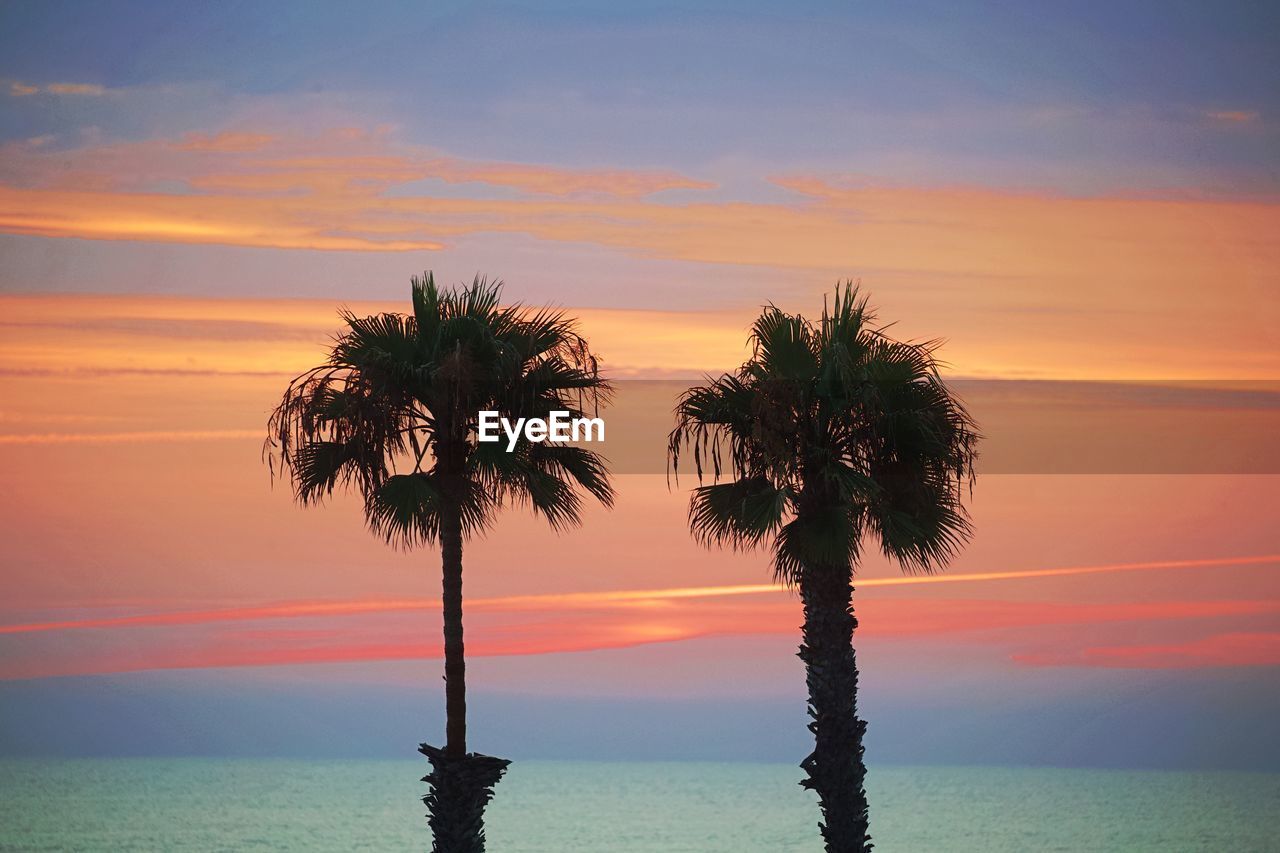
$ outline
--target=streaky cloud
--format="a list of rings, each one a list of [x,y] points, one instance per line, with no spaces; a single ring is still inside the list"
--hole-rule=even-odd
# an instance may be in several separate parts
[[[439,608],[439,599],[378,599],[359,601],[301,601],[276,603],[251,607],[162,612],[120,616],[0,625],[0,635],[86,629],[251,621],[269,619],[338,616],[407,611],[429,611]],[[690,599],[789,594],[787,589],[775,584],[750,584],[637,590],[621,590],[478,598],[468,601],[468,610],[515,613],[633,606]],[[986,572],[868,578],[855,581],[858,588],[869,588],[1017,580],[1123,572],[1215,568],[1280,564],[1280,554],[1121,563],[1099,565]]]

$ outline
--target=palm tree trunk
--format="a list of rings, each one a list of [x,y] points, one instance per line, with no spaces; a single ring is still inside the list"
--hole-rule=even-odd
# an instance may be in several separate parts
[[[428,819],[433,835],[432,853],[485,853],[484,810],[493,796],[493,789],[504,773],[509,761],[484,755],[468,753],[466,747],[466,708],[464,643],[462,615],[462,532],[460,515],[456,507],[447,507],[441,512],[442,577],[446,697],[446,745],[443,750],[424,743],[419,749],[429,760],[433,770],[422,781],[429,783],[429,793],[422,799],[428,808]]]
[[[864,853],[872,848],[868,831],[868,804],[864,786],[866,773],[863,742],[866,723],[857,717],[858,674],[852,640],[857,621],[852,608],[851,569],[824,566],[808,568],[799,581],[804,613],[803,640],[798,654],[806,666],[809,700],[810,730],[815,736],[815,750],[800,764],[809,777],[801,784],[817,793],[824,820],[820,825],[828,853]]]
[[[442,552],[442,592],[445,686],[446,698],[446,754],[451,758],[460,758],[466,755],[466,697],[463,616],[462,538],[461,519],[456,506],[442,510],[440,536]]]

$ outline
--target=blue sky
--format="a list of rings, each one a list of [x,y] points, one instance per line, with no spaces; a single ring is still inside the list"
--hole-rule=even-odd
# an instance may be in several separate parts
[[[1280,770],[1280,740],[1269,722],[1280,709],[1280,690],[1252,669],[1163,672],[1049,670],[1013,681],[1005,670],[923,665],[918,673],[901,673],[884,642],[863,640],[860,707],[870,722],[867,745],[874,764],[1041,765],[1072,767]],[[192,755],[329,757],[404,757],[410,746],[444,725],[434,668],[420,663],[269,668],[255,671],[173,671],[0,683],[0,755],[49,756]],[[739,660],[729,671],[706,671],[707,695],[652,697],[620,687],[626,669],[666,669],[694,679],[687,644],[534,658],[476,658],[469,662],[469,729],[487,751],[515,759],[796,761],[810,749],[803,697],[785,688],[804,679],[788,637],[694,641],[693,656],[730,654]],[[554,685],[571,669],[615,673],[601,690],[575,695],[551,688],[504,692],[501,681],[549,675]]]
[[[95,107],[38,96],[0,112],[2,138],[77,134],[90,125],[108,136],[132,139],[246,122],[317,122],[337,112],[395,124],[406,140],[477,158],[710,170],[719,179],[746,178],[755,163],[862,173],[905,181],[986,182],[1070,190],[1195,188],[1257,193],[1276,190],[1275,129],[1223,127],[1205,114],[1239,112],[1273,117],[1280,102],[1280,11],[1257,3],[1124,2],[1059,5],[1010,3],[710,5],[528,4],[494,6],[398,4],[231,3],[179,8],[164,3],[12,4],[6,8],[0,79],[25,82],[68,80],[105,86],[113,95]]]

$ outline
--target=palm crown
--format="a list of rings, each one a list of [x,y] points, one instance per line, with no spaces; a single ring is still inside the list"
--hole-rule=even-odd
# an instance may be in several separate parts
[[[945,562],[970,535],[970,521],[961,500],[963,485],[972,475],[978,437],[971,416],[939,379],[935,342],[907,343],[893,340],[876,323],[867,301],[851,282],[839,288],[817,324],[768,306],[752,327],[752,356],[739,370],[687,391],[678,403],[669,449],[673,469],[678,473],[682,451],[691,451],[700,482],[709,471],[713,482],[695,489],[690,500],[690,526],[704,542],[752,548],[773,535],[775,571],[782,580],[797,581],[803,571],[827,567],[846,570],[857,558],[865,533],[874,534],[885,553],[911,571],[931,571]]]
[[[368,525],[389,541],[406,546],[439,538],[442,512],[457,506],[464,535],[485,528],[505,503],[526,504],[557,528],[578,522],[583,490],[608,505],[614,496],[602,458],[586,448],[521,440],[511,453],[503,445],[475,441],[476,413],[491,409],[508,418],[545,417],[558,409],[576,417],[606,401],[612,390],[572,320],[555,310],[499,305],[501,285],[478,278],[468,287],[441,291],[430,274],[413,280],[413,314],[384,313],[363,318],[344,311],[345,330],[336,338],[327,361],[291,381],[269,424],[268,454],[290,473],[297,499],[304,504],[320,501],[339,486],[354,485],[363,493]]]

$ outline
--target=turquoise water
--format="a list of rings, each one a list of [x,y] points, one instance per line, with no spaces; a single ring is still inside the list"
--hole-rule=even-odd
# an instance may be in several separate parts
[[[405,761],[318,761],[219,759],[0,760],[0,850],[292,851],[423,850],[429,846],[417,796],[425,764]],[[871,770],[873,833],[878,851],[985,851],[1205,851],[1243,853],[1280,850],[1280,774],[973,768],[884,767]],[[526,761],[514,764],[490,811],[490,850],[494,853],[571,853],[819,851],[816,804],[796,783],[800,770],[787,765],[688,763],[590,763]]]

